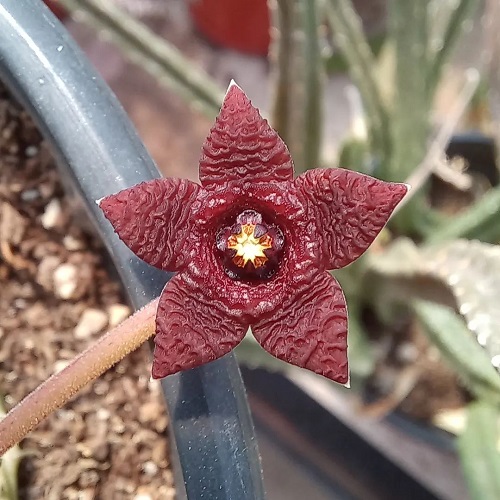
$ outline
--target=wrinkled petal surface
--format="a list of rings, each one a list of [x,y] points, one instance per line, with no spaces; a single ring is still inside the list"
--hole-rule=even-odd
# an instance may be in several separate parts
[[[120,238],[135,254],[148,263],[163,270],[174,271],[180,270],[189,256],[189,250],[186,246],[192,229],[192,216],[200,188],[197,184],[184,179],[158,179],[142,183],[113,195],[103,198],[100,202],[100,207]]]
[[[385,225],[396,206],[408,191],[408,186],[404,184],[385,182],[363,174],[343,169],[315,169],[307,172],[297,178],[294,183],[302,193],[307,210],[310,223],[316,227],[316,233],[322,247],[322,263],[326,269],[336,269],[346,266],[362,255]]]
[[[152,372],[153,378],[161,378],[180,371],[192,368],[217,359],[226,354],[241,342],[248,328],[233,317],[229,316],[225,305],[217,301],[209,300],[202,290],[192,287],[181,273],[173,278],[166,286],[160,298],[156,320],[156,329],[154,357]]]
[[[199,173],[201,184],[207,188],[213,188],[229,182],[242,181],[254,182],[285,181],[293,179],[293,162],[286,146],[278,135],[261,116],[245,94],[234,82],[228,90],[219,115],[204,144],[200,160]]]
[[[306,291],[296,295],[285,305],[267,318],[252,326],[252,332],[263,348],[274,356],[294,365],[305,368],[340,383],[348,383],[347,338],[347,312],[343,293],[337,281],[327,273],[320,273]]]

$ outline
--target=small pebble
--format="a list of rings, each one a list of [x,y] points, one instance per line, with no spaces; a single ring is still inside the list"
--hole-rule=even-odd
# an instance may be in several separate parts
[[[59,360],[54,363],[54,373],[58,373],[68,366],[68,365],[70,361],[68,360]]]
[[[40,193],[38,190],[34,189],[29,189],[22,191],[20,195],[22,201],[26,202],[30,202],[40,198]]]
[[[27,226],[27,221],[13,206],[6,202],[0,204],[0,233],[2,240],[10,243],[17,246],[22,240]]]
[[[63,216],[60,201],[54,197],[46,206],[44,212],[40,219],[43,227],[48,230],[62,225],[63,220]]]
[[[84,249],[85,247],[84,243],[80,240],[70,235],[66,235],[63,239],[63,244],[65,248],[69,251],[76,251]]]
[[[78,491],[78,493],[77,500],[95,500],[96,497],[95,490],[92,488],[84,490],[82,490]]]
[[[25,339],[24,342],[24,349],[29,350],[34,349],[35,345],[35,343],[33,339]]]
[[[55,294],[65,300],[74,298],[78,283],[78,272],[76,266],[68,263],[65,263],[60,265],[55,269],[53,277]]]
[[[104,440],[96,438],[82,443],[78,443],[77,446],[78,451],[86,458],[92,458],[100,462],[105,461],[109,454],[109,443]]]
[[[54,273],[57,268],[61,265],[60,260],[57,256],[49,255],[44,257],[43,257],[38,267],[36,280],[43,288],[49,291],[53,291],[54,283]]]
[[[113,304],[108,307],[107,311],[109,318],[109,326],[112,327],[116,326],[126,319],[132,313],[129,307],[123,304]]]
[[[35,145],[31,145],[25,148],[25,155],[28,157],[33,157],[37,154],[39,150],[38,147],[34,146]]]
[[[149,494],[145,493],[141,493],[136,495],[133,497],[133,500],[152,500],[152,498]]]
[[[88,470],[81,472],[78,480],[78,484],[80,488],[86,488],[97,485],[99,483],[100,479],[98,472],[89,468]]]
[[[158,470],[158,466],[152,461],[148,461],[143,464],[143,470],[145,474],[149,476],[153,476],[157,474]]]
[[[15,308],[19,310],[23,310],[26,309],[27,305],[27,301],[23,298],[17,298],[13,300],[13,304]]]
[[[109,411],[110,410],[108,410],[104,408],[101,408],[97,410],[96,415],[98,419],[98,420],[105,421],[109,419],[111,415]]]
[[[84,311],[74,331],[75,338],[87,338],[98,333],[106,327],[108,323],[108,316],[102,311],[98,309],[90,308]]]

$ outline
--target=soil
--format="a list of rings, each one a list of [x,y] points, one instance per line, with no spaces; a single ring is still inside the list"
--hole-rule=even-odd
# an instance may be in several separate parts
[[[130,311],[124,302],[119,284],[106,268],[103,250],[94,236],[85,232],[70,214],[51,154],[28,115],[0,87],[0,283],[0,393],[7,411],[50,375],[63,367],[111,324],[119,322]],[[169,455],[168,420],[158,382],[150,379],[150,352],[147,346],[142,347],[81,392],[79,396],[44,422],[21,443],[24,455],[19,472],[20,499],[169,499],[175,496]]]

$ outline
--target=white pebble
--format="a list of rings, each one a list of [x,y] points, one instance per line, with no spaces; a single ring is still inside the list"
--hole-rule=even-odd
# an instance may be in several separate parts
[[[89,308],[84,311],[74,331],[75,338],[86,338],[98,333],[106,327],[108,323],[108,317],[106,313],[98,309]]]
[[[40,193],[38,190],[34,189],[29,189],[22,191],[20,196],[23,201],[28,202],[34,201],[40,197]]]
[[[70,235],[66,235],[63,239],[63,244],[65,248],[69,251],[76,251],[84,249],[84,243],[80,240]]]
[[[107,311],[109,318],[109,327],[113,327],[119,324],[129,316],[130,316],[131,312],[130,308],[123,304],[113,304],[108,307]]]
[[[39,150],[36,146],[32,145],[29,146],[25,148],[25,155],[28,157],[33,157],[37,154]]]
[[[65,300],[72,298],[77,288],[78,282],[78,273],[75,265],[67,263],[65,263],[60,265],[55,269],[53,277],[55,294]]]
[[[70,361],[68,360],[59,360],[54,363],[54,373],[58,373],[68,366]]]
[[[143,468],[145,474],[149,476],[153,476],[157,474],[158,470],[158,466],[152,461],[148,461],[144,463],[142,468]]]
[[[58,199],[52,199],[46,206],[43,215],[41,216],[41,220],[42,226],[46,229],[52,229],[61,224],[62,220],[62,212],[60,202]]]
[[[105,421],[109,419],[111,415],[109,411],[110,410],[108,410],[104,408],[100,408],[96,413],[97,418],[102,421]]]

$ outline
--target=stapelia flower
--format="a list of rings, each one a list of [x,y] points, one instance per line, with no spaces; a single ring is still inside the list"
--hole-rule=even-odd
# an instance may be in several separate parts
[[[103,199],[100,206],[120,237],[134,253],[154,267],[179,273],[165,286],[157,309],[153,377],[158,378],[217,359],[232,350],[243,338],[249,326],[262,347],[276,357],[342,383],[348,382],[346,303],[341,288],[328,271],[346,266],[362,254],[381,230],[395,207],[407,191],[407,185],[385,182],[344,169],[315,169],[293,179],[293,163],[286,146],[238,86],[231,83],[219,114],[203,147],[199,168],[201,186],[188,180],[167,178],[146,182]]]

